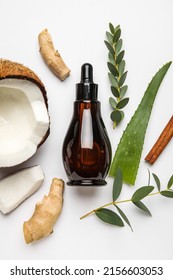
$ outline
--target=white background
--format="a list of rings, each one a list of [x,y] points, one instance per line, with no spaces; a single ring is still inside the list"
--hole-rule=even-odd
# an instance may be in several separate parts
[[[73,102],[75,98],[75,83],[79,82],[81,65],[87,61],[94,65],[94,81],[99,84],[99,99],[102,104],[102,115],[108,131],[114,153],[122,133],[140,101],[147,86],[152,77],[163,64],[173,59],[173,2],[169,0],[124,1],[108,0],[65,0],[61,1],[25,0],[0,0],[0,24],[1,28],[0,37],[0,57],[20,62],[34,70],[45,84],[49,100],[49,109],[51,121],[51,132],[47,141],[30,160],[23,164],[14,168],[0,170],[1,177],[25,166],[40,164],[45,174],[45,180],[41,188],[32,196],[11,213],[5,216],[0,213],[0,259],[62,259],[66,260],[107,259],[173,259],[173,200],[159,196],[148,198],[144,201],[153,214],[149,217],[129,203],[121,205],[133,227],[133,233],[128,226],[120,228],[104,224],[93,215],[83,220],[79,219],[81,215],[101,205],[111,201],[112,187],[113,178],[107,178],[108,185],[104,187],[91,188],[65,187],[63,210],[54,228],[54,233],[49,237],[30,245],[25,245],[22,229],[23,222],[32,215],[36,202],[42,199],[43,195],[48,193],[50,184],[53,177],[58,177],[68,181],[63,167],[61,153],[62,145],[73,111]],[[130,198],[133,192],[139,187],[147,183],[147,167],[161,178],[163,189],[166,185],[167,181],[173,172],[172,164],[173,160],[173,140],[155,164],[151,167],[143,160],[172,114],[173,102],[173,64],[167,74],[160,88],[153,110],[146,136],[141,162],[135,187],[124,186],[120,199]],[[111,96],[107,74],[107,50],[103,42],[109,21],[116,25],[121,24],[123,42],[128,73],[127,82],[129,89],[127,94],[130,98],[130,103],[125,109],[125,118],[123,122],[116,130],[112,130],[112,124],[109,117],[110,113],[108,98]],[[55,47],[60,53],[71,70],[71,75],[63,83],[51,73],[40,56],[37,38],[39,33],[47,27],[52,36]]]

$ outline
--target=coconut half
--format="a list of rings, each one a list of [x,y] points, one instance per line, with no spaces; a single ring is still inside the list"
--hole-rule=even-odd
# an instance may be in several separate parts
[[[49,122],[48,106],[46,92],[44,85],[34,72],[28,68],[20,64],[6,60],[0,59],[0,167],[10,167],[21,163],[27,160],[34,154],[39,146],[45,141],[49,134],[50,120]]]

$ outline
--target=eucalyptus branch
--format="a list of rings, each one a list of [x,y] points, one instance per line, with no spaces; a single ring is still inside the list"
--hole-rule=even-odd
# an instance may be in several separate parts
[[[115,205],[128,202],[132,202],[132,199],[124,199],[126,200],[116,201],[110,202],[99,207],[91,211],[80,217],[80,219],[83,219],[90,215],[94,214],[99,210],[102,208],[105,208],[112,205]],[[156,193],[152,193],[146,196],[149,197],[155,195],[160,194],[160,192],[154,192]]]
[[[151,216],[151,214],[149,210],[146,206],[142,201],[144,198],[149,197],[160,194],[161,195],[166,197],[173,198],[173,191],[171,188],[173,184],[173,175],[172,175],[167,184],[167,188],[163,190],[161,190],[161,184],[159,179],[157,175],[153,173],[152,174],[153,177],[157,187],[157,190],[159,191],[153,192],[154,188],[155,187],[150,185],[150,173],[149,171],[149,176],[148,185],[146,186],[141,187],[135,191],[131,198],[123,200],[117,200],[121,192],[123,182],[122,173],[120,169],[118,169],[114,180],[112,192],[112,202],[110,202],[99,207],[89,212],[82,216],[81,217],[80,219],[84,219],[90,215],[94,214],[100,219],[104,222],[115,225],[120,226],[124,226],[124,221],[129,225],[132,230],[132,228],[130,222],[125,214],[122,210],[118,205],[119,204],[130,202],[143,211]],[[118,214],[114,211],[106,208],[112,206],[114,206],[118,212]]]
[[[125,51],[120,49],[122,49],[122,44],[123,42],[121,38],[121,32],[120,25],[119,25],[115,27],[110,22],[109,25],[110,32],[106,31],[107,40],[109,40],[104,42],[106,46],[109,51],[108,56],[108,60],[107,65],[110,72],[108,73],[111,84],[111,91],[114,97],[109,97],[109,102],[113,110],[110,116],[112,121],[113,121],[113,128],[115,128],[121,121],[124,117],[124,113],[121,109],[125,107],[127,104],[129,100],[129,98],[123,98],[126,92],[128,87],[124,83],[126,79],[127,73],[127,71],[125,71],[125,62],[124,57]]]

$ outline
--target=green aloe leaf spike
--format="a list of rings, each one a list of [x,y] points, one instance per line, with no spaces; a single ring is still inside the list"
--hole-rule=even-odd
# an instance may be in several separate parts
[[[126,128],[122,136],[117,149],[111,165],[110,172],[110,176],[114,177],[116,173],[118,168],[120,168],[122,172],[123,176],[123,181],[134,186],[138,170],[145,137],[146,131],[151,113],[156,95],[158,91],[160,85],[163,79],[171,64],[171,62],[168,62],[157,72],[151,81],[137,109],[129,123]]]

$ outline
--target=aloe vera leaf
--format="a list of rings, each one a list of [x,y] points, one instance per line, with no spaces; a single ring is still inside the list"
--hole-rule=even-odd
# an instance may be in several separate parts
[[[171,64],[171,62],[168,62],[157,72],[153,78],[148,86],[142,99],[138,107],[126,128],[121,138],[114,156],[110,169],[109,175],[114,177],[116,173],[118,168],[120,168],[122,172],[123,176],[123,182],[134,186],[139,166],[141,155],[143,147],[145,135],[151,113],[156,95],[158,91],[160,85],[165,75]]]

